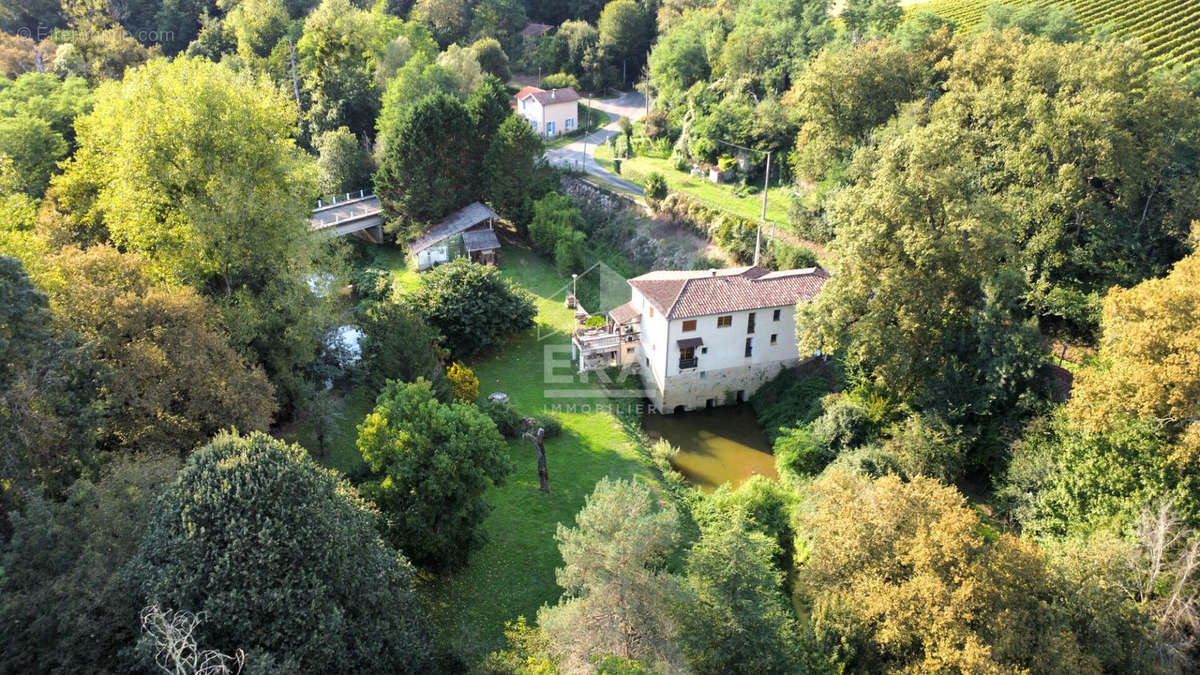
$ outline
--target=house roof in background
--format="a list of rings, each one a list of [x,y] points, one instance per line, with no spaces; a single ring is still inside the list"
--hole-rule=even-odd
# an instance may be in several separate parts
[[[629,283],[646,297],[649,302],[670,319],[687,318],[740,311],[793,305],[803,299],[811,300],[821,289],[830,275],[820,267],[771,272],[762,268],[753,266],[718,270],[675,272],[654,272],[631,279]]]
[[[536,37],[541,35],[552,29],[553,26],[545,24],[529,22],[521,31],[520,34],[523,37]]]
[[[549,90],[549,91],[530,86],[522,89],[517,95],[516,100],[520,101],[532,96],[542,106],[574,102],[581,99],[580,95],[571,87],[562,88]]]
[[[439,224],[431,228],[424,234],[410,243],[411,253],[416,254],[449,237],[458,234],[490,219],[498,219],[500,216],[490,208],[479,202],[474,202],[449,216]]]

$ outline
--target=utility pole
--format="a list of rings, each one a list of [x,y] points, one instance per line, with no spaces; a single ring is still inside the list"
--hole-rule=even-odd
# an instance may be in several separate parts
[[[750,148],[718,139],[715,140],[719,143],[740,149],[749,152],[765,152],[767,156],[764,183],[761,215],[759,227],[756,230],[756,242],[754,259],[753,263],[756,267],[759,263],[761,250],[761,232],[766,223],[766,214],[770,172],[770,162],[772,151],[763,151]]]
[[[588,137],[590,133],[591,105],[592,98],[590,94],[589,95],[586,106],[584,126],[584,137],[583,144],[584,144],[582,165],[580,169],[586,171],[586,166],[588,158],[587,149],[588,141]]]
[[[300,112],[301,105],[296,68],[295,57],[295,50],[293,42],[289,39],[290,62],[292,82],[293,82],[294,94],[297,104],[298,114],[300,117],[300,122],[302,125],[302,115]]]

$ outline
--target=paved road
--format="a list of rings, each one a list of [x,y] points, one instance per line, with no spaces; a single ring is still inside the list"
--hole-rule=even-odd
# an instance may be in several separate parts
[[[591,106],[608,114],[609,123],[582,139],[577,140],[565,146],[547,151],[546,158],[553,165],[580,168],[601,181],[617,188],[640,196],[644,194],[642,188],[636,184],[604,169],[595,160],[593,156],[596,147],[621,132],[618,123],[620,116],[625,116],[632,120],[641,119],[645,113],[645,98],[641,93],[634,91],[621,94],[617,98],[592,100]]]

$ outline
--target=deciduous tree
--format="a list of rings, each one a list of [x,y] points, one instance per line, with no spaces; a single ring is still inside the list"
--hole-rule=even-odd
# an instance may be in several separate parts
[[[437,570],[453,569],[466,565],[468,554],[485,541],[479,526],[490,510],[482,497],[489,484],[500,484],[512,469],[506,446],[494,423],[474,405],[461,403],[444,404],[437,400],[429,383],[421,378],[413,383],[389,382],[379,396],[375,410],[359,426],[358,449],[377,478],[364,485],[364,491],[386,515],[382,528],[386,539],[421,567]]]
[[[532,326],[536,310],[529,294],[506,279],[494,267],[477,265],[461,258],[423,274],[420,285],[407,296],[410,306],[446,338],[445,344],[454,360],[466,359],[500,346],[505,338]]]
[[[533,203],[542,197],[549,183],[547,173],[540,159],[544,150],[544,143],[524,119],[510,114],[500,126],[483,159],[481,178],[483,197],[493,208],[520,228],[524,228],[533,216]]]

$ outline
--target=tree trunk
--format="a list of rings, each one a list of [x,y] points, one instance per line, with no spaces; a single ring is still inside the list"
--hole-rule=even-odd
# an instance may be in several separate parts
[[[540,485],[539,490],[543,493],[549,495],[550,491],[546,453],[544,447],[544,428],[538,428],[537,433],[526,432],[522,435],[533,444],[537,451],[538,463],[538,472]]]

